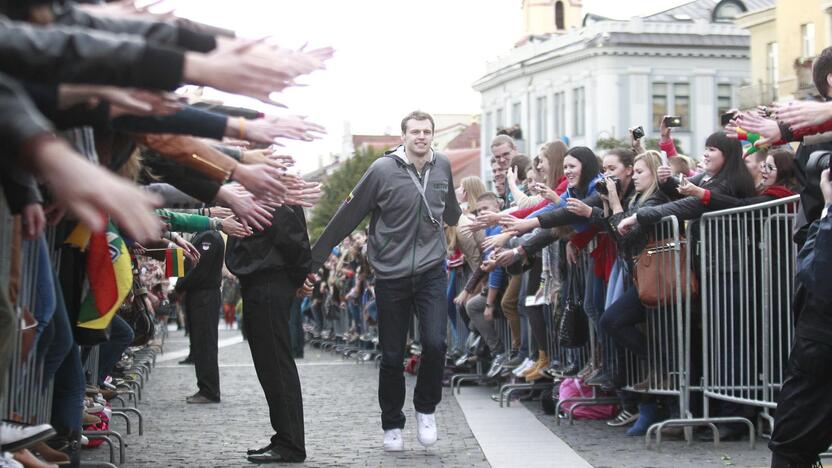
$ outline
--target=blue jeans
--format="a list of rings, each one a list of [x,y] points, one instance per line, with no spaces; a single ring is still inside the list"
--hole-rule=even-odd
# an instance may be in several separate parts
[[[414,396],[414,406],[417,412],[431,415],[442,398],[442,384],[446,347],[446,327],[447,313],[446,306],[447,274],[442,262],[418,275],[396,279],[377,279],[375,289],[378,312],[379,343],[382,353],[380,368],[378,397],[382,413],[382,428],[386,430],[405,427],[405,416],[402,410],[405,398],[404,359],[407,336],[411,316],[414,311],[418,319],[422,353]]]
[[[99,367],[98,384],[101,385],[107,376],[112,372],[113,368],[129,345],[133,342],[134,336],[134,332],[127,322],[116,314],[112,319],[110,333],[110,338],[107,342],[100,344],[99,355]]]
[[[82,366],[79,347],[75,342],[69,322],[68,316],[65,310],[58,310],[53,317],[53,323],[55,327],[55,334],[45,360],[45,372],[52,372],[46,376],[54,375],[54,380],[51,423],[57,430],[81,430],[81,416],[85,386],[85,378]],[[62,298],[58,308],[63,309]]]

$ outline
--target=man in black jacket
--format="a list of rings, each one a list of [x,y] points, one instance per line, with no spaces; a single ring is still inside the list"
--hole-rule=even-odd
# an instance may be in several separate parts
[[[295,206],[281,206],[275,210],[271,226],[246,238],[230,239],[226,259],[227,269],[239,278],[243,302],[244,326],[258,378],[264,391],[269,406],[270,420],[275,433],[266,447],[248,451],[248,460],[255,463],[301,463],[306,457],[301,389],[296,366],[292,357],[289,323],[292,302],[308,274],[311,263],[311,254],[303,209]]]
[[[175,291],[185,293],[185,308],[190,322],[191,353],[195,366],[198,390],[195,394],[186,398],[186,403],[218,403],[220,399],[220,386],[218,364],[218,320],[221,303],[221,293],[222,269],[224,253],[224,242],[218,231],[203,231],[195,236],[191,242],[200,253],[200,258],[196,265],[176,284]]]
[[[823,206],[817,219],[809,226],[805,242],[796,259],[796,279],[797,289],[795,301],[796,317],[795,336],[789,356],[786,378],[779,393],[773,431],[769,444],[772,454],[771,468],[804,468],[819,466],[819,454],[827,450],[832,442],[832,394],[829,389],[832,382],[832,295],[828,284],[832,271],[832,218],[829,213],[832,206],[832,185],[829,168],[821,174],[820,188]]]

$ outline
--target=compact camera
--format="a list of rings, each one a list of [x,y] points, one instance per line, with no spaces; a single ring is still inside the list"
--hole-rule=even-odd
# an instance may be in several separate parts
[[[597,192],[603,195],[608,196],[609,194],[606,183],[606,180],[609,179],[613,180],[615,183],[616,190],[619,195],[621,195],[621,186],[619,178],[614,176],[609,176],[611,177],[606,177],[597,181],[595,187]]]

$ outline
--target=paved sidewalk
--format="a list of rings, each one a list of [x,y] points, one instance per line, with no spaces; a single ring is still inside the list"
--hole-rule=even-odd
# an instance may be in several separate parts
[[[412,396],[415,378],[407,376],[408,396],[405,411],[408,421],[405,431],[406,452],[391,454],[381,451],[382,434],[377,399],[377,368],[372,364],[358,364],[307,346],[305,359],[297,360],[303,389],[308,459],[305,466],[324,467],[366,466],[413,467],[435,466],[452,467],[485,467],[489,466],[457,403],[447,390],[437,412],[441,440],[433,447],[425,450],[416,440]],[[243,342],[221,348],[219,352],[222,400],[219,405],[187,405],[183,399],[196,391],[193,366],[182,366],[175,364],[181,357],[157,363],[145,388],[139,407],[145,417],[145,435],[139,437],[134,423],[134,433],[127,436],[127,467],[216,467],[255,466],[245,460],[246,449],[266,445],[272,433],[268,418],[266,401],[258,384],[247,343]],[[180,332],[171,332],[165,354],[172,354],[188,345]],[[106,445],[101,448],[83,451],[84,460],[106,461],[109,457]],[[220,330],[220,342],[238,336],[238,332]],[[117,419],[112,428],[124,435],[124,423]]]

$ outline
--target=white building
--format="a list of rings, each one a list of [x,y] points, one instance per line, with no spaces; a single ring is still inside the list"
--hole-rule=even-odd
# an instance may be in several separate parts
[[[473,85],[482,95],[481,139],[483,178],[489,180],[490,142],[498,128],[520,124],[528,147],[524,151],[532,154],[541,143],[568,136],[571,146],[583,145],[594,148],[598,139],[611,137],[625,139],[629,127],[643,126],[647,138],[658,138],[659,120],[665,114],[682,116],[684,126],[673,133],[687,154],[701,156],[706,137],[719,127],[719,115],[738,104],[738,89],[750,81],[749,33],[733,24],[733,18],[740,13],[773,4],[775,0],[698,0],[657,14],[625,21],[612,20],[595,15],[585,15],[581,25],[569,27],[563,20],[576,17],[573,10],[581,7],[580,2],[541,1],[523,3],[524,10],[534,9],[533,14],[547,14],[554,19],[552,33],[542,36],[530,34],[525,43],[487,66],[487,73]]]

